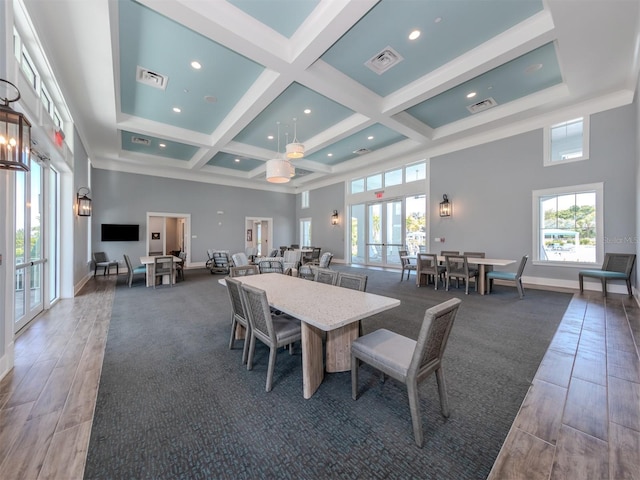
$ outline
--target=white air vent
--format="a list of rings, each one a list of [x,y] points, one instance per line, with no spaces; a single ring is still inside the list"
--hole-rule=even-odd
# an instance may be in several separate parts
[[[478,113],[485,110],[493,107],[497,105],[497,102],[491,97],[483,100],[472,105],[467,106],[467,109],[473,114]]]
[[[137,144],[147,146],[149,146],[151,142],[150,141],[149,139],[141,137],[133,136],[132,138],[131,136],[131,141],[133,144]]]
[[[379,75],[380,75],[404,59],[402,56],[390,46],[387,47],[373,57],[365,63],[366,66]]]
[[[136,80],[139,82],[152,87],[160,89],[165,90],[168,82],[168,77],[164,75],[149,70],[139,66],[137,66],[136,73]]]
[[[360,148],[360,149],[353,151],[353,153],[359,155],[363,155],[371,152],[372,151],[366,148]]]

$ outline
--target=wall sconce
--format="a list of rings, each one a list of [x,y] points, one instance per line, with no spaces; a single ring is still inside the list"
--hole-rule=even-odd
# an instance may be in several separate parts
[[[331,224],[334,225],[338,225],[339,216],[337,210],[334,210],[332,215],[331,218]]]
[[[0,97],[4,104],[0,104],[0,169],[19,171],[29,171],[29,154],[31,143],[31,126],[29,122],[22,113],[17,112],[10,108],[9,104],[20,99],[20,93],[17,87],[7,80],[0,79],[0,82],[7,84],[9,88],[13,88],[16,92],[14,98]],[[6,91],[3,87],[2,91]]]
[[[78,189],[77,196],[77,216],[91,216],[92,212],[92,200],[87,196],[90,192],[90,189],[86,187],[82,187]]]
[[[439,211],[440,217],[447,217],[451,216],[451,203],[450,203],[446,194],[443,195],[443,200],[439,205]]]

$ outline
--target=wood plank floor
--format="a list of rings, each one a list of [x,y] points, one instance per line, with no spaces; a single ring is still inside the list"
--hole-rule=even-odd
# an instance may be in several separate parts
[[[640,311],[634,299],[614,294],[605,299],[596,292],[574,297],[545,356],[502,449],[489,476],[491,480],[514,479],[640,479],[640,364],[637,341],[640,337]],[[115,288],[115,276],[91,280],[76,298],[61,301],[38,318],[16,341],[15,368],[0,381],[0,476],[3,480],[82,479]]]

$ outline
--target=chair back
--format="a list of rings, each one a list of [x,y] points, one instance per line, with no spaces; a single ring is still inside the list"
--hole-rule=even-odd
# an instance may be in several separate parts
[[[337,282],[338,272],[333,270],[317,268],[315,269],[314,280],[317,282],[323,283],[331,285],[336,285]]]
[[[246,254],[242,252],[237,252],[239,253],[235,253],[232,255],[233,265],[237,267],[247,265],[249,264],[248,258]]]
[[[133,269],[132,264],[128,255],[127,254],[123,254],[123,255],[128,272],[132,273],[133,271]]]
[[[522,275],[526,264],[528,259],[528,255],[524,255],[522,258],[516,274],[516,280],[520,279]]]
[[[454,255],[445,255],[445,264],[447,275],[452,276],[461,276],[468,277],[469,273],[468,261],[466,256],[458,254]]]
[[[248,325],[248,321],[245,316],[245,313],[243,308],[242,299],[241,288],[242,284],[237,280],[227,277],[225,281],[231,304],[233,314],[236,320],[240,322],[243,325]]]
[[[295,249],[293,250],[297,249],[300,249],[300,245],[298,244],[291,244],[290,248]]]
[[[280,250],[278,249],[274,249],[269,253],[269,257],[280,257]]]
[[[368,277],[367,275],[354,274],[342,272],[339,272],[337,279],[337,286],[365,292],[366,288]]]
[[[284,273],[283,262],[283,257],[270,257],[272,258],[267,258],[260,260],[258,264],[260,273],[262,274],[267,273]]]
[[[485,258],[485,252],[468,252],[466,251],[462,254],[468,257],[477,258]]]
[[[259,269],[257,265],[244,265],[246,266],[234,267],[230,267],[229,272],[231,277],[235,277],[251,275],[255,275],[260,273]]]
[[[458,251],[454,251],[442,250],[440,253],[441,256],[452,255],[460,255],[460,252]]]
[[[94,262],[99,263],[108,262],[108,258],[105,252],[94,252],[93,255]]]
[[[634,263],[636,258],[635,254],[606,253],[603,265],[601,270],[619,272],[625,273],[626,276],[629,276],[633,268]]]
[[[321,248],[317,247],[313,247],[311,255],[311,260],[314,261],[319,261],[321,253]]]
[[[213,249],[207,249],[207,255],[209,260],[213,260],[213,256],[214,252]]]
[[[271,316],[271,312],[266,293],[264,290],[258,289],[249,285],[242,284],[241,289],[244,312],[255,335],[262,340],[268,342],[276,343],[276,337]]]
[[[298,248],[298,250],[288,250],[284,251],[283,260],[283,267],[285,270],[289,268],[293,268],[298,269],[301,261],[301,252]]]
[[[186,252],[182,251],[180,251],[178,255],[179,258],[185,262],[187,258],[187,256]]]
[[[409,263],[409,259],[405,258],[403,258],[401,257],[408,256],[408,251],[406,250],[399,250],[398,253],[401,261],[401,265],[404,266],[408,265]]]
[[[319,268],[329,268],[333,255],[333,254],[329,252],[324,252],[321,257],[320,256],[319,265],[318,263]]]
[[[418,274],[425,273],[432,275],[438,275],[438,269],[437,271],[438,263],[437,254],[425,253],[417,253],[417,268]]]
[[[229,258],[227,253],[225,252],[217,251],[219,252],[214,252],[212,258],[214,265],[217,268],[223,268],[228,269],[229,267]]]
[[[174,265],[173,256],[158,256],[154,257],[154,261],[155,273],[156,276],[163,275],[173,275],[174,271]]]
[[[453,298],[426,310],[422,326],[420,330],[407,376],[415,378],[419,381],[422,377],[431,373],[441,362],[447,343],[461,300],[457,298]]]

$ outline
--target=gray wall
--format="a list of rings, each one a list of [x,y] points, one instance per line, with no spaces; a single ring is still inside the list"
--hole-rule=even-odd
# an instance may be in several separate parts
[[[225,186],[174,179],[93,169],[93,186],[92,247],[94,251],[105,251],[111,259],[123,262],[123,254],[128,254],[133,261],[145,253],[146,239],[149,234],[146,230],[146,212],[178,213],[191,215],[191,263],[204,263],[207,258],[206,249],[225,249],[231,252],[244,251],[245,229],[245,217],[273,217],[273,245],[290,244],[295,236],[295,195]],[[140,240],[136,242],[100,242],[100,227],[102,223],[140,224]],[[224,211],[223,215],[218,215],[217,211]]]
[[[550,167],[543,167],[542,129],[434,158],[431,163],[431,235],[429,245],[432,252],[444,249],[485,251],[488,257],[507,258],[518,258],[525,254],[532,255],[532,190],[604,182],[604,235],[608,238],[633,238],[636,234],[636,109],[633,104],[593,115],[590,121],[590,156],[588,160]],[[576,268],[528,265],[525,275],[540,277],[576,280]],[[437,208],[445,192],[453,205],[453,215],[449,218],[439,218]],[[637,246],[630,243],[605,243],[605,251],[635,253]],[[434,237],[445,237],[445,243],[434,243]]]
[[[90,263],[88,257],[88,232],[91,222],[89,217],[79,217],[74,212],[73,219],[74,223],[73,234],[73,265],[74,285],[79,285],[87,275],[90,269]],[[76,208],[75,204],[76,192],[82,187],[89,187],[88,155],[78,134],[74,127],[74,151],[73,156],[74,166],[73,171],[74,181],[74,209]],[[93,190],[89,196],[92,198]]]
[[[296,196],[296,218],[312,218],[312,243],[317,247],[321,247],[323,252],[327,251],[333,253],[335,259],[344,259],[345,217],[344,211],[345,199],[345,190],[344,183],[340,182],[329,186],[309,191],[309,208],[301,209],[301,195]],[[339,216],[339,224],[334,227],[331,223],[331,217],[333,210],[338,210]],[[296,239],[300,238],[300,231],[299,222],[296,222]]]

